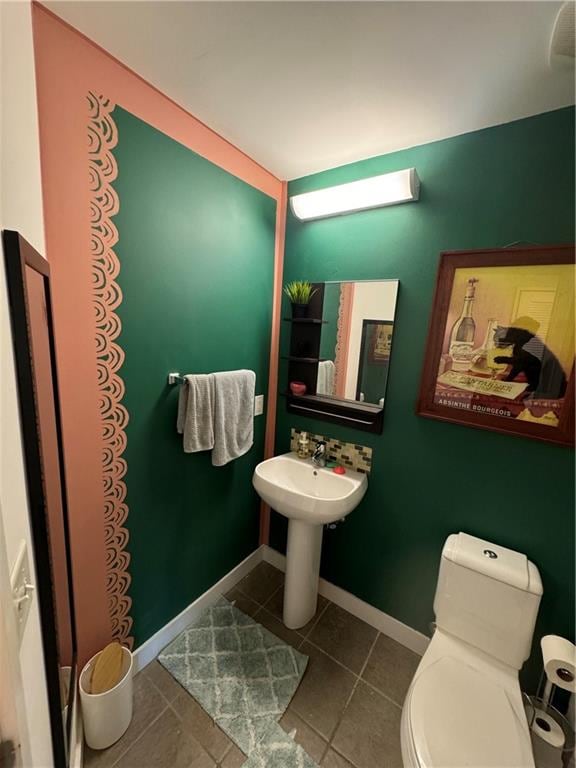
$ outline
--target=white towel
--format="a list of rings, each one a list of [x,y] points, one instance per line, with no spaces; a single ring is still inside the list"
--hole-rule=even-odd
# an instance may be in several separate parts
[[[214,373],[214,448],[212,452],[212,465],[217,466],[222,466],[246,453],[251,447],[253,443],[254,400],[256,376],[253,371],[245,370]]]
[[[321,395],[334,395],[335,373],[335,363],[331,360],[328,360],[319,362],[316,394]]]
[[[201,374],[197,375],[185,375],[185,381],[180,388],[178,406],[177,431],[183,435],[183,451],[189,453],[211,450],[214,446],[214,425],[213,421],[214,399],[214,378],[212,374]]]

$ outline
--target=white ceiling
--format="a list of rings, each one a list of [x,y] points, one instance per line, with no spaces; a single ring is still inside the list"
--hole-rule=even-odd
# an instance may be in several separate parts
[[[551,110],[574,102],[574,72],[550,70],[547,63],[549,41],[560,2],[151,2],[99,2],[71,0],[46,5],[282,179],[290,179],[346,163]]]

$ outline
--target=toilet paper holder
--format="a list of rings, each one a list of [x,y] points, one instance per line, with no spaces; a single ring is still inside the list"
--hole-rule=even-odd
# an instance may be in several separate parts
[[[572,695],[576,690],[576,646],[565,638],[554,635],[547,635],[541,638],[541,647],[544,665],[543,676],[541,682],[544,681],[544,690],[542,696],[545,703],[551,703],[556,687],[560,688]]]
[[[553,704],[554,697],[557,687],[561,688],[570,696],[575,690],[574,674],[576,667],[576,647],[564,638],[548,634],[541,639],[541,645],[544,667],[536,696],[524,696],[524,702],[536,768],[567,768],[574,752],[575,739],[574,726]]]
[[[574,731],[568,719],[553,706],[538,696],[524,696],[525,708],[532,744],[536,768],[567,768],[574,750]]]

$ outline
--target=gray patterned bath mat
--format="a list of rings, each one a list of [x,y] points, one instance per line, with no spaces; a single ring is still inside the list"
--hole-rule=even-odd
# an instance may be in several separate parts
[[[215,605],[205,611],[198,621],[188,627],[159,655],[158,659],[168,672],[191,694],[222,729],[249,758],[242,768],[318,768],[316,764],[278,724],[300,682],[308,661],[307,657],[292,648],[222,597]]]

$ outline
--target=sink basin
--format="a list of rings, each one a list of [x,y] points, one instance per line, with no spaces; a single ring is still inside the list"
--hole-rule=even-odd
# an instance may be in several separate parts
[[[311,459],[305,460],[299,459],[294,452],[268,459],[257,466],[253,476],[253,484],[260,497],[274,509],[289,519],[283,616],[284,624],[291,629],[297,629],[306,625],[316,614],[323,526],[342,519],[358,506],[367,490],[367,475],[350,470],[343,475],[336,474],[331,469],[315,467]]]
[[[330,469],[315,467],[310,459],[306,460],[298,459],[294,452],[274,457],[261,463],[256,467],[253,479],[253,484],[260,497],[274,509],[288,518],[300,520],[313,524],[324,524],[333,522],[346,517],[359,503],[367,490],[367,475],[348,470],[345,475],[337,475]]]

